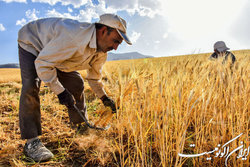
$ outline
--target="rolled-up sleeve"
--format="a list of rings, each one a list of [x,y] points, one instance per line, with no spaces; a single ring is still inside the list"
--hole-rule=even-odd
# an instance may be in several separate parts
[[[103,95],[106,95],[106,93],[103,87],[104,86],[101,80],[102,78],[102,68],[107,59],[107,55],[106,54],[104,55],[99,57],[96,61],[91,64],[91,68],[87,70],[87,75],[86,79],[87,79],[89,84],[91,88],[96,94],[100,99]]]
[[[35,61],[35,65],[38,76],[46,85],[50,87],[53,92],[58,95],[59,94],[65,90],[65,89],[59,81],[57,77],[57,70],[56,72],[57,66],[58,66],[64,61],[72,57],[77,50],[77,48],[73,45],[71,40],[69,39],[70,38],[66,39],[57,38],[52,41],[51,41],[42,49],[37,58]]]

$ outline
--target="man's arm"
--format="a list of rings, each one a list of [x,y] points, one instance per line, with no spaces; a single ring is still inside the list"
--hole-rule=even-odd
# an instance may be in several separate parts
[[[113,113],[116,113],[116,107],[115,103],[112,99],[108,97],[103,87],[103,84],[101,80],[102,78],[102,73],[101,75],[102,69],[102,68],[104,64],[105,63],[107,58],[107,54],[103,54],[105,55],[99,55],[97,56],[101,56],[94,61],[96,62],[91,63],[91,67],[93,67],[87,71],[88,73],[86,79],[87,79],[89,84],[92,89],[96,94],[102,101],[103,103],[106,107],[110,107],[112,109]]]
[[[87,71],[87,75],[86,79],[87,79],[89,84],[91,88],[98,97],[100,98],[105,95],[106,95],[106,93],[103,87],[103,84],[101,80],[102,78],[102,68],[107,59],[107,55],[106,54],[101,56],[94,62],[90,64],[92,68],[88,69]]]
[[[236,59],[233,53],[231,53],[232,64],[234,64],[236,60]]]

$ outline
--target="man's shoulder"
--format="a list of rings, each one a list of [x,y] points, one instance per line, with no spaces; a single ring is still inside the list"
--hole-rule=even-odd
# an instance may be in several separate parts
[[[54,25],[59,25],[70,28],[72,26],[76,26],[87,27],[93,24],[94,23],[82,22],[81,22],[77,20],[69,18],[55,17],[50,17],[46,18],[42,18],[31,22],[29,23],[47,24],[50,24],[56,26]]]
[[[36,20],[34,20],[28,23],[29,24],[42,24],[52,22],[50,23],[55,22],[57,22],[63,20],[63,18],[57,17],[49,17],[45,18],[40,18]]]
[[[86,35],[85,36],[89,33],[92,34],[92,31],[93,23],[84,22],[80,22],[77,20],[61,18],[60,18],[56,20],[57,21],[51,24],[52,28],[59,33],[64,33],[65,36],[65,33],[69,35],[67,36],[72,36],[73,38],[78,39],[81,41],[82,35]]]
[[[226,51],[226,55],[230,55],[231,57],[235,57],[233,53],[229,51]]]
[[[219,56],[215,53],[217,52],[215,52],[211,54],[210,58],[217,58]]]

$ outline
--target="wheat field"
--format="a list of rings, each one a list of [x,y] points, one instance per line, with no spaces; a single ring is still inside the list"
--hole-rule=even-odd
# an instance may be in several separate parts
[[[22,148],[25,143],[20,137],[18,122],[18,106],[21,87],[20,73],[19,69],[0,69],[0,166],[124,166],[151,167],[158,166],[166,167],[197,166],[238,166],[250,166],[250,155],[245,154],[245,158],[239,156],[242,149],[246,154],[250,147],[249,141],[250,137],[249,101],[250,97],[250,50],[233,51],[237,60],[232,69],[228,63],[223,65],[218,61],[208,61],[209,53],[171,57],[115,61],[106,63],[103,70],[103,80],[106,92],[116,101],[119,108],[118,112],[111,119],[111,128],[106,131],[101,131],[86,129],[81,132],[70,127],[68,115],[65,107],[59,104],[56,96],[46,87],[42,84],[40,94],[43,134],[41,138],[42,142],[54,153],[55,157],[49,161],[35,163],[22,153]],[[97,114],[106,110],[101,102],[93,93],[85,81],[85,93],[90,119],[95,120],[101,119]],[[190,155],[213,151],[216,147],[220,148],[212,153],[191,158],[181,157],[179,153]],[[220,147],[240,134],[242,135],[227,145],[230,156],[222,155],[224,150]],[[87,73],[80,71],[84,79]],[[243,148],[237,150],[233,152],[236,148]],[[106,118],[102,118],[105,122]]]

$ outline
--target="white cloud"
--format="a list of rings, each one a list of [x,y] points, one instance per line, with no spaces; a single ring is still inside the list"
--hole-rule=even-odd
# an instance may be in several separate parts
[[[18,25],[22,26],[26,24],[27,23],[26,19],[22,18],[21,20],[17,20],[16,23],[16,25]]]
[[[16,25],[18,25],[22,26],[26,24],[28,22],[33,21],[38,19],[40,18],[36,15],[39,14],[39,11],[35,10],[37,9],[30,10],[30,9],[25,12],[25,17],[26,15],[27,20],[24,18],[20,19],[22,20],[17,20],[16,23]]]
[[[209,0],[205,1],[197,0],[168,0],[164,1],[162,0],[162,14],[166,20],[173,29],[176,34],[182,39],[191,39],[196,38],[196,40],[203,39],[206,37],[210,37],[217,33],[222,35],[226,34],[231,25],[232,21],[238,14],[243,5],[246,0],[219,0],[221,1],[215,0]]]
[[[73,12],[72,8],[68,7],[68,12],[71,12],[69,13]]]
[[[159,44],[161,42],[157,40],[158,41],[154,41],[155,44]]]
[[[52,6],[58,3],[62,3],[60,4],[66,6],[71,4],[74,8],[78,8],[82,7],[86,8],[84,10],[92,9],[98,13],[99,15],[105,13],[116,13],[119,11],[125,11],[131,15],[133,15],[137,13],[141,16],[146,16],[152,18],[157,14],[158,14],[162,13],[158,9],[161,5],[160,1],[162,0],[128,0],[124,1],[110,0],[107,1],[99,0],[97,5],[92,3],[92,0],[32,0],[32,2],[46,3],[51,5]],[[71,12],[70,10],[67,11]]]
[[[165,39],[168,38],[169,34],[168,32],[167,32],[163,34],[163,38]]]
[[[90,1],[87,1],[89,2],[85,4],[84,9],[79,10],[79,13],[73,16],[68,8],[68,13],[61,13],[55,10],[56,9],[48,10],[46,16],[49,17],[65,17],[73,19],[76,19],[83,22],[92,22],[93,19],[98,19],[99,17],[99,15],[106,13],[116,13],[117,11],[118,10],[111,8],[113,7],[107,7],[105,1],[100,1],[99,4],[95,5]]]
[[[38,19],[37,14],[39,14],[39,11],[35,10],[37,9],[30,10],[30,9],[26,11],[26,16],[29,20],[30,21],[37,20]]]
[[[69,5],[73,5],[75,7],[73,8],[78,8],[87,4],[88,3],[92,3],[91,0],[32,0],[32,2],[48,3],[49,4],[53,6],[54,5],[59,2],[63,5],[65,6]]]
[[[68,12],[63,13],[58,11],[55,9],[48,10],[46,14],[44,15],[47,17],[64,17],[74,19],[85,22],[92,22],[94,18],[95,19],[98,19],[100,14],[109,13],[116,13],[119,11],[125,11],[129,14],[132,15],[136,13],[140,16],[153,18],[155,15],[160,13],[158,9],[159,5],[160,5],[159,0],[135,0],[137,1],[131,0],[123,1],[111,0],[107,1],[99,0],[97,4],[93,4],[91,0],[36,0],[32,0],[32,2],[46,3],[52,5],[54,5],[59,2],[63,5],[68,6],[66,5],[71,5],[75,8],[84,7],[84,9],[78,9],[78,14],[73,13],[73,9],[70,7],[68,7]],[[30,10],[26,11],[26,19],[24,18],[16,22],[16,25],[23,25],[27,22],[32,21],[38,19],[38,17],[39,11],[32,9],[34,10]],[[135,37],[135,41],[137,40]]]
[[[23,3],[27,3],[27,1],[25,0],[1,0],[7,3],[16,2]]]
[[[72,18],[74,17],[70,15],[72,14],[66,13],[63,14],[59,12],[54,9],[50,10],[48,10],[46,16],[49,17],[63,17]]]
[[[0,23],[0,31],[5,31],[7,29],[3,26],[4,25]]]
[[[57,9],[48,10],[45,14],[46,17],[62,17],[74,19],[84,22],[92,22],[92,19],[98,19],[100,14],[105,13],[108,8],[105,7],[105,3],[101,3],[95,6],[91,3],[89,3],[86,8],[87,9],[81,10],[80,9],[78,14],[76,14],[72,15],[73,10],[70,8],[68,8],[68,12],[64,13],[62,13],[56,10]],[[17,25],[23,25],[27,23],[28,22],[39,19],[39,18],[37,15],[41,13],[38,10],[34,9],[31,10],[28,10],[25,12],[26,18],[27,19],[23,18],[22,19],[17,21],[16,24]],[[96,12],[97,10],[98,12],[98,13]]]
[[[248,34],[249,34],[250,24],[249,18],[250,12],[250,1],[248,1],[244,6],[237,18],[234,21],[231,27],[232,27],[231,32],[230,30],[230,35],[235,39],[235,43],[232,43],[230,47],[234,47],[238,45],[239,47],[240,48],[245,49],[249,49],[250,40],[249,35],[245,35]]]
[[[74,19],[84,22],[91,22],[93,18],[99,18],[99,15],[92,9],[90,8],[86,10],[80,10],[78,15],[72,15],[69,13],[61,13],[55,10],[56,9],[48,10],[46,16],[49,17],[62,17]]]
[[[131,15],[133,15],[136,13],[137,13],[141,16],[146,16],[152,18],[154,18],[156,14],[161,14],[161,12],[159,9],[161,4],[161,0],[129,0],[125,1],[109,0],[110,1],[106,1],[107,6],[108,6],[118,10],[116,11],[123,11],[123,10],[127,12]]]
[[[79,16],[74,16],[69,13],[61,13],[57,11],[54,9],[50,10],[48,10],[46,14],[46,17],[62,17],[66,18],[77,19],[78,17]]]
[[[117,13],[118,9],[119,10],[118,8],[114,8],[105,3],[105,1],[99,1],[99,4],[95,6],[93,4],[90,6],[88,6],[94,8],[96,12],[100,15],[106,13]]]
[[[133,44],[136,43],[136,42],[139,38],[141,35],[142,34],[134,31],[133,31],[131,36],[130,39]]]
[[[167,33],[166,31],[163,35],[164,40],[165,38],[166,40],[173,31],[172,28],[168,27]]]
[[[107,6],[109,6],[113,8],[115,8],[119,10],[134,9],[138,6],[138,0],[130,0],[122,1],[112,0],[108,0],[110,1],[106,1]]]

